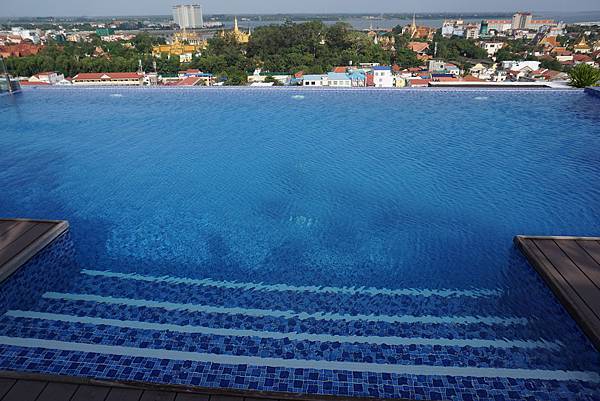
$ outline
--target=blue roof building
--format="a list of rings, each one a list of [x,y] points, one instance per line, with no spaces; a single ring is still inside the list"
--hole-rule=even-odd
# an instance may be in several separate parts
[[[352,86],[352,82],[348,73],[342,73],[328,72],[327,75],[328,81],[328,85],[331,87],[350,87]]]

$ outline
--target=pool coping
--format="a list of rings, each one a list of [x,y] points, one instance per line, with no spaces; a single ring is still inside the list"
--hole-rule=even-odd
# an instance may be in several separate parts
[[[598,351],[600,351],[600,307],[593,305],[600,305],[600,250],[600,237],[560,236],[532,236],[518,235],[513,238],[515,243],[527,259],[529,263],[542,278]]]
[[[51,225],[49,229],[36,238],[21,249],[16,249],[18,252],[12,257],[4,263],[0,265],[0,285],[13,274],[17,271],[27,262],[39,252],[54,241],[57,238],[69,229],[69,223],[65,220],[44,220],[17,218],[0,218],[0,222],[28,223],[33,225],[41,223]],[[13,249],[14,250],[18,245],[16,240],[2,249],[2,252]]]

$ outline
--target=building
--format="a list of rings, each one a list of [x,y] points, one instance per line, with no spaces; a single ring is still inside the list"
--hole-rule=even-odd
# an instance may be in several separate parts
[[[33,83],[46,83],[50,85],[58,84],[65,79],[64,75],[53,71],[51,72],[44,72],[36,74],[32,76],[28,79],[28,82]]]
[[[489,34],[493,31],[497,32],[498,33],[503,33],[512,29],[512,21],[510,20],[489,19],[484,21],[487,23],[488,34]]]
[[[505,70],[520,71],[527,68],[532,71],[539,70],[541,62],[537,61],[502,61],[502,68]]]
[[[168,58],[174,57],[178,57],[181,62],[188,62],[192,61],[193,57],[200,55],[202,50],[206,47],[206,42],[202,42],[201,44],[186,44],[177,41],[171,44],[154,46],[152,52],[153,56],[160,58],[164,56]]]
[[[203,72],[197,69],[189,69],[184,71],[179,71],[178,76],[184,81],[187,79],[186,84],[179,84],[177,85],[189,86],[193,85],[198,86],[210,86],[214,83],[214,79],[213,74]],[[193,80],[188,78],[194,78]]]
[[[111,28],[100,28],[96,29],[96,35],[102,37],[108,36],[115,35],[115,30]]]
[[[173,34],[173,43],[185,43],[191,45],[199,45],[206,46],[208,42],[200,36],[197,32],[183,31],[178,31]]]
[[[252,74],[247,77],[247,81],[249,84],[258,83],[265,83],[266,78],[270,77],[277,81],[282,85],[289,85],[292,79],[292,75],[284,72],[263,72],[259,67]]]
[[[74,76],[72,80],[73,85],[105,86],[140,86],[143,84],[144,74],[125,72],[118,72],[116,73],[81,73]]]
[[[173,6],[173,14],[174,22],[182,29],[195,29],[202,28],[204,24],[203,21],[202,7],[196,3],[191,5],[179,5]]]
[[[367,86],[367,73],[365,70],[361,69],[355,69],[348,71],[349,79],[350,77],[352,87],[363,87]]]
[[[189,76],[182,79],[174,83],[173,86],[208,86],[212,85],[212,74],[206,74],[206,77],[198,76]]]
[[[556,21],[547,19],[543,20],[534,20],[532,14],[527,12],[518,12],[513,15],[511,23],[511,29],[514,30],[536,30],[536,31],[545,26],[556,26]]]
[[[466,39],[478,39],[479,37],[480,27],[474,24],[470,24],[466,26],[464,31],[464,35]]]
[[[352,81],[349,75],[345,73],[328,72],[327,75],[327,84],[329,87],[344,88],[348,88],[352,87]]]
[[[234,27],[232,31],[226,32],[225,30],[221,31],[220,35],[223,37],[228,34],[232,36],[236,42],[244,44],[249,42],[251,36],[251,32],[249,28],[247,32],[243,32],[239,30],[237,17],[234,17]]]
[[[387,66],[373,66],[374,83],[375,87],[386,88],[390,88],[394,86],[394,78],[391,69],[391,67]]]
[[[513,15],[511,25],[511,29],[516,30],[524,30],[529,28],[527,27],[531,24],[532,18],[532,13],[518,12]]]
[[[435,33],[436,29],[424,26],[417,26],[416,21],[416,15],[413,16],[412,24],[404,27],[402,33],[407,34],[413,39],[421,39],[432,40]]]
[[[328,86],[328,77],[327,75],[319,74],[309,74],[303,76],[303,86],[315,87],[319,87]]]
[[[480,46],[486,51],[489,57],[493,57],[505,44],[506,43],[500,42],[480,42]]]
[[[465,26],[464,20],[460,19],[456,20],[444,20],[442,27],[442,31],[441,32],[444,37],[459,36],[464,36],[464,24]]]
[[[447,63],[441,60],[430,60],[428,67],[429,72],[436,74],[446,74],[456,76],[460,75],[460,69],[455,65],[451,63]]]
[[[580,41],[576,44],[573,47],[574,52],[577,53],[584,54],[588,54],[592,52],[592,49],[588,44],[585,38],[585,36],[582,36]]]

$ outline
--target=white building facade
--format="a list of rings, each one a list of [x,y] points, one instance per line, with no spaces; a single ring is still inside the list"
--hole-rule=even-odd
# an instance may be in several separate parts
[[[202,9],[201,5],[195,4],[190,5],[179,5],[173,6],[173,14],[174,22],[182,29],[191,29],[202,28],[204,24],[203,19]]]
[[[311,74],[307,75],[304,75],[303,80],[303,86],[316,87],[328,86],[328,76],[324,74]]]
[[[389,88],[394,87],[394,78],[391,69],[391,67],[387,66],[377,66],[373,68],[373,81],[375,87],[385,88]]]

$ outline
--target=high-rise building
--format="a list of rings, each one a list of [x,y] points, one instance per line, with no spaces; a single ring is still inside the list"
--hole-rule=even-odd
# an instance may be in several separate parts
[[[179,5],[173,6],[173,12],[174,22],[182,29],[188,29],[203,28],[203,20],[202,9],[201,5],[195,4],[190,5]]]
[[[532,13],[518,12],[513,15],[512,20],[511,28],[514,30],[519,30],[528,29],[528,28],[531,23],[532,17]]]

